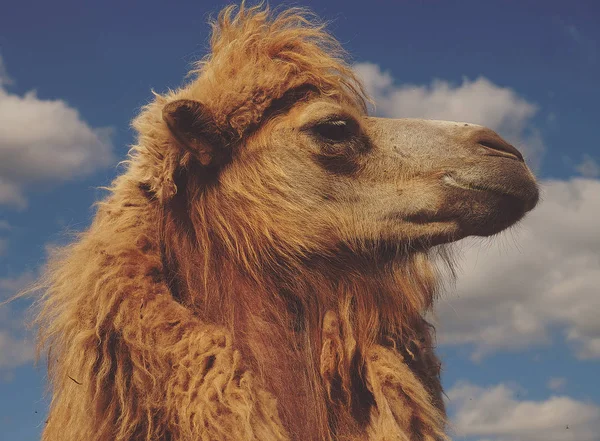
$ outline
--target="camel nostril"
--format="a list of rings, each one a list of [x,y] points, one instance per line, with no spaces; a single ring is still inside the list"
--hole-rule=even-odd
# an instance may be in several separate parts
[[[500,138],[494,138],[487,138],[478,140],[478,144],[486,148],[497,152],[501,152],[506,153],[524,163],[524,159],[521,153],[514,147],[505,141]],[[499,155],[502,156],[507,156],[505,155]]]

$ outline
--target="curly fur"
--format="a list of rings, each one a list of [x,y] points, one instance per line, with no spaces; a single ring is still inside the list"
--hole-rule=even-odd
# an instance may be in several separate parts
[[[360,114],[365,112],[364,95],[336,42],[307,13],[293,8],[275,16],[266,8],[241,6],[237,12],[231,7],[224,10],[213,27],[210,55],[192,72],[193,80],[181,89],[157,95],[132,124],[139,134],[123,174],[115,180],[89,229],[51,258],[44,280],[39,316],[40,348],[47,349],[52,398],[49,418],[43,434],[44,441],[233,440],[440,440],[446,437],[438,361],[433,353],[432,330],[422,316],[430,309],[437,284],[435,270],[426,251],[391,250],[397,257],[382,262],[373,246],[357,245],[368,259],[355,260],[355,248],[340,249],[315,227],[305,227],[306,209],[301,202],[278,199],[277,168],[271,164],[244,170],[245,179],[225,196],[213,182],[217,167],[251,142],[260,143],[269,127],[268,114],[288,98],[304,100],[311,94],[328,97]],[[202,102],[211,116],[213,133],[218,133],[230,153],[219,153],[210,142],[194,152],[175,143],[161,113],[167,102],[190,97]],[[285,207],[285,216],[267,208],[274,205]],[[297,90],[309,90],[309,94],[292,95]],[[228,166],[247,167],[241,160]]]

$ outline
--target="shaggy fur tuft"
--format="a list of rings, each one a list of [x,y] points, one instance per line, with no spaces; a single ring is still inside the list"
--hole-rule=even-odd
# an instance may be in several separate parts
[[[436,271],[427,252],[395,249],[383,254],[377,246],[359,243],[346,248],[327,242],[327,235],[306,226],[306,211],[297,200],[285,202],[285,217],[267,207],[283,205],[275,177],[284,172],[268,163],[269,175],[233,159],[252,142],[259,146],[267,136],[270,118],[313,96],[327,97],[359,114],[365,114],[365,97],[335,40],[305,12],[293,8],[275,16],[266,7],[245,8],[226,8],[213,25],[210,55],[196,66],[189,85],[156,97],[133,122],[139,142],[132,148],[125,173],[116,179],[89,229],[51,258],[42,286],[44,291],[39,306],[40,349],[47,349],[52,398],[49,419],[43,435],[44,441],[239,440],[392,440],[431,441],[445,439],[445,418],[431,328],[422,316],[430,309],[436,288]],[[175,140],[162,114],[166,104],[188,98],[202,103],[202,111],[211,122],[210,142],[201,139],[196,150]],[[246,181],[226,194],[219,190],[219,167],[231,167],[229,177],[243,169]]]

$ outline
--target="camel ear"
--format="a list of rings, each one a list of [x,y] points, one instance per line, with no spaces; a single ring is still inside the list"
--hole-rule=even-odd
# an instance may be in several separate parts
[[[226,134],[218,127],[209,109],[198,101],[182,99],[168,103],[163,107],[162,116],[176,142],[200,162],[203,166],[214,165],[217,158],[223,155],[223,151],[228,142]]]

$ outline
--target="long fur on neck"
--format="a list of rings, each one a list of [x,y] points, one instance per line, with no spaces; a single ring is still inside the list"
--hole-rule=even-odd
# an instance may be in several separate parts
[[[205,320],[225,325],[233,332],[256,372],[276,393],[284,419],[288,424],[317,421],[323,439],[330,435],[366,431],[367,416],[376,409],[374,392],[370,390],[367,367],[377,365],[370,357],[381,358],[372,354],[387,348],[389,363],[397,363],[384,375],[402,375],[395,381],[402,392],[396,400],[402,400],[402,412],[411,412],[410,427],[401,429],[442,438],[445,421],[440,378],[440,364],[433,352],[433,329],[423,316],[431,309],[439,280],[428,251],[419,250],[407,251],[404,245],[355,244],[351,247],[343,246],[314,255],[307,253],[292,255],[287,248],[278,247],[277,237],[273,237],[266,254],[260,249],[246,249],[258,242],[247,229],[236,230],[229,220],[220,226],[222,206],[208,194],[199,195],[199,205],[183,206],[190,199],[188,194],[181,194],[164,213],[161,222],[162,251],[172,289],[186,306],[193,308]],[[327,330],[327,313],[337,322],[335,334]],[[444,247],[435,251],[446,263],[450,262]],[[297,392],[303,388],[310,395],[298,400]],[[299,435],[311,428],[295,427]],[[315,412],[311,417],[297,417],[305,412]],[[418,387],[403,389],[404,382]]]

